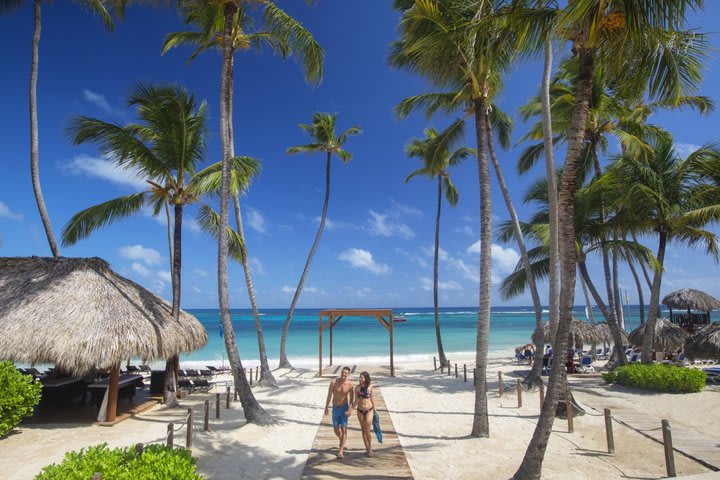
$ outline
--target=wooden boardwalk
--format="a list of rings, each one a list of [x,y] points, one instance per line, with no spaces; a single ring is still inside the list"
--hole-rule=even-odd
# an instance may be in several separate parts
[[[373,433],[373,458],[366,457],[359,424],[355,413],[350,417],[348,427],[348,437],[343,459],[337,459],[338,439],[334,433],[332,426],[331,414],[323,416],[304,470],[301,479],[313,480],[342,478],[343,479],[414,479],[388,411],[379,387],[375,386],[373,395],[376,408],[380,416],[383,433],[383,443],[379,445]]]
[[[600,397],[586,393],[580,389],[574,388],[571,381],[572,394],[585,405],[590,407],[602,414],[604,408],[610,408],[614,419],[624,425],[661,444],[663,443],[663,436],[661,428],[661,419],[650,415],[642,409],[642,405],[633,405],[627,402],[619,401],[610,401],[605,397]],[[673,449],[715,471],[720,471],[720,440],[704,437],[695,431],[684,427],[674,425],[670,423]]]

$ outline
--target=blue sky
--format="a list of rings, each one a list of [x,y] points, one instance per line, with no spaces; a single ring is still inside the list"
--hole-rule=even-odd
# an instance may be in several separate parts
[[[309,28],[326,52],[325,75],[321,86],[309,87],[296,60],[285,61],[269,52],[238,54],[236,60],[234,119],[236,153],[261,158],[264,170],[242,201],[248,249],[260,308],[288,308],[315,234],[323,202],[324,158],[320,155],[285,155],[287,147],[308,142],[297,124],[309,122],[314,111],[338,112],[340,130],[358,124],[364,131],[345,145],[354,158],[347,165],[333,160],[329,218],[298,307],[432,306],[432,259],[436,190],[430,179],[402,180],[420,164],[404,155],[404,145],[429,125],[442,129],[449,121],[439,117],[428,122],[420,114],[400,122],[391,110],[404,97],[429,90],[422,79],[387,66],[388,44],[396,38],[397,14],[384,2],[322,0],[314,7],[290,0],[277,2]],[[99,20],[69,1],[44,5],[38,90],[41,182],[56,236],[74,213],[91,205],[138,190],[143,184],[112,168],[92,145],[72,146],[65,133],[69,120],[77,113],[123,123],[134,119],[134,112],[126,108],[127,94],[139,82],[178,82],[208,102],[210,138],[206,164],[219,161],[219,52],[207,52],[188,64],[189,49],[180,47],[160,57],[161,43],[166,33],[185,29],[174,11],[132,7],[114,32],[105,32]],[[50,255],[32,193],[29,171],[29,128],[27,96],[32,32],[32,5],[28,1],[20,10],[0,18],[3,74],[0,78],[0,125],[4,171],[0,185],[0,256]],[[60,249],[65,257],[98,256],[107,259],[115,270],[165,297],[170,297],[167,237],[164,221],[145,214],[105,227],[73,246]],[[443,204],[440,272],[441,306],[471,306],[477,303],[479,205],[476,162],[469,160],[451,172],[462,198],[454,210]],[[217,308],[216,243],[194,225],[195,208],[189,208],[186,217],[183,251],[183,308]],[[663,293],[682,287],[698,287],[720,298],[719,265],[699,252],[672,245],[667,256]],[[692,112],[658,113],[652,120],[670,130],[683,149],[717,140],[718,112],[703,118]],[[520,64],[508,78],[498,104],[517,120],[513,141],[526,133],[516,110],[537,92],[541,71],[539,61]],[[496,291],[498,281],[512,270],[518,258],[516,245],[496,243],[493,247],[493,305],[529,305],[528,295],[503,303]],[[540,168],[519,179],[514,170],[520,147],[499,154],[521,218],[527,218],[533,207],[520,204],[525,187],[544,172]],[[703,16],[691,19],[691,26],[705,32],[720,32],[720,4],[708,1]],[[249,306],[240,265],[230,267],[231,305],[240,309]],[[717,59],[710,60],[701,93],[719,101],[720,86]],[[493,184],[494,220],[499,223],[508,217],[497,185]],[[621,284],[634,304],[637,297],[630,273],[622,266]],[[591,273],[598,284],[603,280],[596,258],[590,260]],[[556,49],[556,63],[569,49]],[[711,44],[718,45],[718,35],[711,34]],[[468,131],[467,145],[473,146],[473,135]],[[646,244],[655,251],[655,243],[649,238]],[[584,303],[579,288],[576,303]]]

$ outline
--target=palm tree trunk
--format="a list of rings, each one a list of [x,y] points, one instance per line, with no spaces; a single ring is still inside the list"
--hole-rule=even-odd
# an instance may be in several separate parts
[[[232,121],[229,115],[232,103],[233,78],[232,31],[233,18],[237,8],[237,3],[227,1],[224,5],[224,17],[223,48],[221,82],[221,108],[222,182],[220,200],[220,226],[218,244],[218,291],[220,314],[224,333],[223,337],[234,379],[235,387],[238,391],[246,422],[266,425],[275,423],[274,419],[260,406],[253,394],[246,377],[238,351],[230,314],[227,271],[229,238],[227,230],[229,214],[230,188],[230,169],[231,155],[228,123]]]
[[[647,322],[645,322],[641,359],[644,364],[652,363],[653,360],[651,355],[654,348],[655,330],[659,308],[660,293],[666,245],[667,241],[667,233],[662,230],[659,234],[659,241],[657,257],[658,267],[655,269],[652,286],[648,316]]]
[[[326,185],[324,203],[321,216],[320,223],[316,236],[310,251],[302,274],[292,300],[282,332],[280,350],[280,362],[279,366],[282,368],[292,368],[286,353],[286,342],[290,324],[295,307],[303,287],[313,257],[318,247],[324,227],[329,200],[330,192],[330,175],[331,153],[327,151],[326,168]]]
[[[554,158],[550,102],[550,86],[553,55],[552,54],[552,38],[548,37],[545,43],[544,56],[544,65],[541,89],[542,122],[545,162],[548,191],[550,236],[549,241],[550,252],[549,257],[550,261],[549,272],[549,318],[550,334],[549,343],[554,344],[554,335],[557,328],[559,316],[559,281],[558,266],[559,262],[558,239],[558,213],[556,175]]]
[[[618,261],[617,254],[614,250],[612,253],[612,279],[615,302],[615,314],[619,327],[621,330],[625,328],[622,309],[622,299],[619,287],[619,280]],[[614,235],[614,240],[618,240],[615,234]]]
[[[635,281],[638,294],[640,324],[643,324],[645,321],[645,311],[644,296],[642,286],[636,269],[632,261],[628,261],[628,266]]]
[[[168,243],[171,277],[172,279],[174,258],[173,252],[172,228],[172,219],[170,215],[169,205],[168,202],[164,202],[167,223]]]
[[[242,264],[249,298],[254,316],[257,335],[260,361],[260,369],[261,375],[258,384],[266,386],[276,386],[276,381],[269,367],[262,329],[262,325],[260,319],[250,271],[241,213],[238,195],[233,195],[234,210],[237,227],[237,231],[242,241],[245,250],[242,259]]]
[[[476,346],[476,360],[475,371],[477,379],[475,390],[475,401],[471,435],[475,437],[489,437],[489,426],[486,377],[490,319],[491,256],[492,234],[492,211],[489,166],[487,156],[486,99],[483,95],[474,99],[474,108],[476,132],[478,169],[480,193],[480,268],[479,301]]]
[[[32,43],[32,55],[29,94],[30,126],[30,161],[32,185],[37,205],[53,257],[58,258],[60,255],[41,189],[39,174],[39,147],[38,130],[37,107],[37,84],[39,61],[39,45],[41,33],[41,0],[34,0],[34,33]]]
[[[581,285],[586,304],[588,316],[588,321],[595,323],[593,308],[590,299],[587,286],[585,280],[581,274],[580,280],[581,278]]]
[[[174,208],[173,249],[171,282],[172,284],[172,310],[171,314],[175,322],[179,322],[181,290],[181,253],[183,209],[183,203],[175,203]],[[165,378],[165,404],[171,407],[178,407],[176,386],[178,382],[179,356],[175,355],[166,361]]]
[[[438,290],[438,282],[439,278],[438,271],[439,249],[439,233],[442,198],[442,175],[438,175],[438,194],[435,232],[434,259],[433,268],[434,266],[433,289],[434,311],[436,338],[438,351],[441,367],[449,366],[443,347],[441,333],[439,315]]]
[[[526,275],[528,288],[530,292],[535,312],[535,329],[532,336],[536,352],[543,352],[544,346],[544,333],[542,313],[542,306],[529,259],[520,223],[506,184],[503,173],[495,152],[492,133],[492,126],[486,114],[487,137],[488,150],[507,209],[511,217],[514,232]],[[542,381],[541,376],[543,364],[543,355],[536,354],[530,373],[525,380],[526,385],[531,386]]]
[[[641,262],[639,262],[639,264],[643,273],[643,275],[648,286],[648,288],[652,288],[652,282],[651,280],[647,269],[645,263]],[[637,239],[637,234],[636,236],[635,232],[631,232],[631,234],[632,238],[635,243],[639,243]]]
[[[559,194],[558,224],[559,230],[559,247],[561,272],[559,321],[554,350],[558,356],[566,351],[574,298],[576,263],[576,253],[574,222],[574,200],[579,181],[578,177],[579,163],[595,67],[593,51],[579,47],[579,72],[575,103],[568,135],[568,143],[565,164]],[[513,478],[517,480],[540,480],[542,463],[554,420],[560,392],[566,387],[563,362],[557,361],[553,365],[548,384],[547,396],[539,419],[521,464]]]

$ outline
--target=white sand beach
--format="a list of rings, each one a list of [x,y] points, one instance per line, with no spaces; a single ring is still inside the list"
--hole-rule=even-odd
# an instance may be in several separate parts
[[[474,399],[472,383],[458,379],[433,371],[432,364],[397,364],[396,378],[378,377],[374,383],[380,387],[414,477],[418,479],[510,478],[519,464],[532,435],[539,410],[538,393],[526,392],[522,408],[518,409],[515,393],[510,391],[501,399],[497,391],[497,370],[504,370],[506,381],[514,382],[513,372],[529,368],[504,359],[495,359],[488,369],[490,424],[491,438],[478,439],[469,436]],[[211,432],[196,431],[193,440],[193,453],[198,459],[198,470],[206,479],[297,479],[301,476],[320,423],[329,379],[314,377],[315,370],[276,370],[279,388],[253,388],[257,399],[280,423],[272,428],[245,424],[240,402],[234,402],[228,411],[222,405],[221,420],[215,420],[211,410]],[[195,393],[182,401],[184,409],[169,409],[160,405],[111,427],[73,424],[24,425],[0,442],[0,470],[6,479],[32,479],[45,465],[63,460],[65,452],[104,442],[112,447],[165,441],[168,421],[181,423],[189,406],[195,409],[197,427],[201,426],[203,401],[214,395]],[[588,415],[575,418],[575,433],[567,433],[567,421],[556,419],[543,466],[543,479],[564,479],[663,478],[666,474],[663,446],[614,421],[616,453],[607,455],[603,416],[596,410],[588,407]],[[703,393],[686,395],[652,394],[619,387],[606,387],[598,377],[577,375],[571,380],[578,401],[611,407],[632,402],[649,415],[668,419],[672,426],[688,428],[720,445],[720,416],[717,409],[720,387],[710,385]],[[675,461],[678,476],[702,474],[711,470],[676,452]],[[176,434],[176,445],[184,445],[185,429]],[[471,358],[451,360],[468,363]]]

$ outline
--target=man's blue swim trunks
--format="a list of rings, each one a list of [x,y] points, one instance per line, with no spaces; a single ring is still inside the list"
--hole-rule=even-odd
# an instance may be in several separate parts
[[[333,428],[343,427],[347,427],[348,422],[348,418],[345,414],[349,408],[348,403],[338,407],[333,405],[332,414]]]

